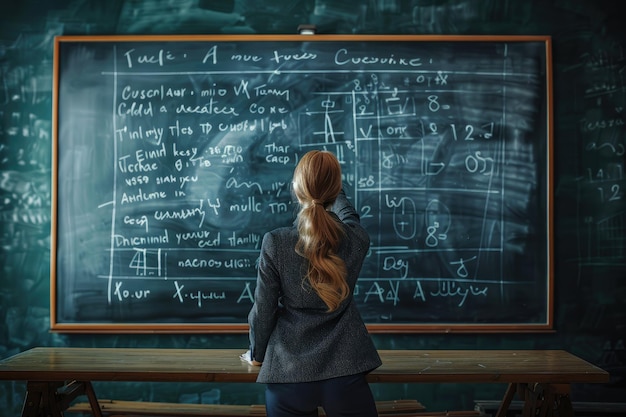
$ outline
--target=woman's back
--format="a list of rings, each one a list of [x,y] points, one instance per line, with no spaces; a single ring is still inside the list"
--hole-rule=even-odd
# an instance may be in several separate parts
[[[358,222],[358,217],[342,193],[333,207],[333,216],[342,221],[345,235],[337,254],[345,263],[347,272],[346,279],[350,295],[333,311],[328,312],[328,307],[311,287],[304,277],[309,262],[293,249],[298,238],[297,227],[280,228],[266,234],[262,242],[263,249],[259,264],[259,276],[265,277],[257,290],[255,301],[262,297],[263,303],[256,302],[250,316],[253,340],[258,340],[260,344],[254,344],[253,357],[263,357],[264,364],[259,375],[258,382],[301,382],[335,377],[370,370],[381,364],[352,296],[363,261],[369,249],[370,240],[367,233]],[[263,319],[272,315],[267,309],[272,310],[280,304],[275,321]],[[335,210],[343,214],[343,219],[334,214]],[[265,344],[267,352],[261,352]]]
[[[262,363],[257,382],[267,383],[266,406],[269,417],[304,416],[317,416],[317,407],[322,405],[329,417],[355,415],[366,417],[376,416],[376,406],[364,375],[382,364],[380,358],[354,301],[353,294],[363,262],[369,250],[370,241],[356,211],[342,190],[341,171],[338,160],[330,152],[312,151],[303,156],[294,171],[293,192],[300,206],[297,219],[293,226],[280,228],[265,234],[261,246],[254,304],[249,314],[250,334],[250,356],[254,363]]]

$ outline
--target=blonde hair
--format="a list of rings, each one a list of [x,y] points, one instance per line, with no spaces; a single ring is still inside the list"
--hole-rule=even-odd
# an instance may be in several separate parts
[[[294,192],[301,206],[298,214],[297,223],[299,237],[295,250],[309,261],[306,277],[312,287],[328,307],[329,312],[337,309],[342,301],[348,297],[350,289],[346,282],[347,272],[345,262],[336,254],[344,234],[341,224],[325,209],[334,203],[342,188],[341,169],[337,159],[331,152],[314,150],[305,154],[295,168],[293,180],[293,186]]]

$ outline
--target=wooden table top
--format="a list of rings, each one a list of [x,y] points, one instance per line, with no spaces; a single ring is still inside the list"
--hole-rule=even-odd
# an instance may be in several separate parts
[[[95,381],[208,382],[255,382],[259,368],[243,362],[238,358],[243,349],[182,349],[37,347],[0,361],[0,380],[61,381],[72,380]],[[387,382],[396,383],[419,382],[529,383],[601,383],[610,381],[608,372],[574,355],[562,350],[379,350],[384,364],[368,376],[369,382]]]

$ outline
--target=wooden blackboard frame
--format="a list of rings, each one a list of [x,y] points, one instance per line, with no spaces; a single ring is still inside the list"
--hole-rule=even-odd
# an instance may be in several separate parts
[[[50,310],[52,331],[70,333],[240,333],[247,332],[247,325],[243,323],[190,323],[186,322],[164,323],[146,323],[128,322],[118,323],[96,322],[69,322],[60,318],[57,302],[64,294],[59,292],[59,282],[64,278],[58,275],[58,239],[66,231],[58,229],[58,217],[67,214],[59,211],[59,140],[59,117],[65,110],[59,107],[59,92],[64,80],[59,56],[61,44],[76,42],[92,43],[105,42],[121,43],[134,42],[319,42],[389,42],[390,46],[397,42],[436,43],[442,42],[467,43],[503,42],[508,43],[530,42],[543,44],[545,48],[545,68],[541,69],[545,75],[545,103],[541,103],[545,110],[539,117],[544,119],[545,131],[540,133],[541,146],[547,153],[541,163],[546,165],[539,168],[544,194],[539,198],[545,202],[545,227],[539,232],[545,251],[535,255],[546,257],[545,277],[540,278],[545,282],[544,307],[539,321],[526,323],[489,323],[485,324],[433,322],[397,323],[366,323],[371,333],[379,333],[518,332],[532,332],[553,331],[553,278],[554,274],[553,249],[553,162],[553,114],[551,48],[551,38],[547,36],[480,36],[394,35],[187,35],[151,36],[62,36],[55,38],[54,49],[53,90],[53,163],[52,178],[53,190],[52,221]]]

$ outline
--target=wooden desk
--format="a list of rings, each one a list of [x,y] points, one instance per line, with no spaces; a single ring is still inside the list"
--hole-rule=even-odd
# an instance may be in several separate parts
[[[87,394],[95,416],[101,416],[96,396],[91,385],[91,381],[202,382],[255,382],[258,369],[240,361],[241,349],[150,349],[128,348],[41,348],[29,350],[0,361],[0,380],[28,380],[27,390],[22,417],[49,416],[59,417],[75,397]],[[505,416],[509,405],[517,392],[525,403],[525,415],[550,415],[550,410],[558,407],[560,415],[571,414],[570,383],[601,383],[609,381],[609,373],[563,350],[380,350],[383,365],[368,376],[371,383],[500,383],[509,384],[497,416]]]

